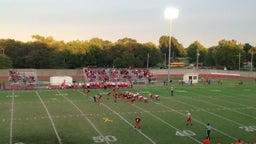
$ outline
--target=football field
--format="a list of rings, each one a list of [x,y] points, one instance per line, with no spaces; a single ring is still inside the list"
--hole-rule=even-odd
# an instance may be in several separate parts
[[[111,89],[91,89],[88,97],[82,89],[76,90],[32,90],[0,91],[0,143],[3,144],[168,144],[201,144],[206,135],[205,125],[209,122],[211,126],[211,144],[231,144],[240,139],[247,144],[251,144],[256,143],[256,85],[255,81],[249,80],[244,80],[243,85],[236,84],[236,80],[228,80],[223,80],[223,85],[218,85],[216,81],[210,84],[185,85],[173,84],[174,88],[174,96],[170,96],[170,87],[165,87],[161,85],[148,85],[136,86],[131,89],[119,89],[119,93],[124,93],[128,92],[137,93],[148,98],[148,103],[138,100],[131,104],[129,99],[118,98],[115,103],[112,93],[110,99],[107,99],[106,93],[114,91]],[[193,125],[186,125],[186,113],[189,111],[192,115]],[[141,129],[134,128],[136,115],[141,117]],[[102,103],[93,102],[93,96],[98,93],[102,94]],[[153,99],[149,97],[149,92],[160,96],[160,100]]]

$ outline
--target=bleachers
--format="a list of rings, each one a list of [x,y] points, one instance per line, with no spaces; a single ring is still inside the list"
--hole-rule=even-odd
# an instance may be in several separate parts
[[[126,82],[131,81],[137,84],[141,84],[152,83],[156,82],[156,76],[155,76],[148,70],[144,70],[141,68],[131,68],[133,67],[128,68],[116,69],[117,68],[101,69],[93,69],[89,67],[85,68],[83,68],[83,72],[85,77],[85,82],[97,82],[101,81],[106,82]]]
[[[15,69],[10,69],[8,75],[9,75],[8,82],[9,80],[9,85],[7,85],[6,84],[5,89],[34,89],[35,84],[36,86],[37,81],[37,77],[36,72],[31,71],[21,72],[20,72]]]

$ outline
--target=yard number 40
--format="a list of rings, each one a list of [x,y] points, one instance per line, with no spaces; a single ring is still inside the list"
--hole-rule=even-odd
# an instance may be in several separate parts
[[[241,126],[238,128],[243,129],[247,132],[252,132],[256,131],[256,126]]]

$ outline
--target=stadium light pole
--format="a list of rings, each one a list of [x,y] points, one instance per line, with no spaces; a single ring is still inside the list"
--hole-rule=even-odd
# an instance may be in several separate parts
[[[240,70],[240,64],[241,58],[241,54],[240,51],[238,57],[239,55],[239,72]]]
[[[164,17],[169,20],[170,20],[170,26],[169,41],[169,49],[168,54],[169,52],[168,59],[168,85],[170,82],[170,66],[171,62],[170,64],[171,58],[170,60],[171,56],[171,45],[172,29],[172,20],[178,18],[179,14],[179,10],[178,9],[173,7],[168,7],[170,8],[166,8],[164,13]]]

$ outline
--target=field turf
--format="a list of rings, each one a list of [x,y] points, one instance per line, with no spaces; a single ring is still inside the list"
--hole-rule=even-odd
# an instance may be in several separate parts
[[[175,144],[201,144],[206,135],[205,128],[206,123],[210,123],[212,127],[211,134],[211,144],[231,144],[240,139],[245,143],[250,144],[256,143],[256,98],[255,81],[245,79],[243,85],[238,85],[236,80],[223,80],[223,85],[218,85],[216,81],[209,85],[200,83],[195,85],[180,85],[176,82],[173,82],[174,90],[174,96],[170,96],[170,87],[165,87],[162,85],[151,85],[135,86],[131,89],[118,89],[122,93],[127,92],[139,93],[147,98],[149,93],[160,95],[160,100],[148,98],[149,102],[147,103],[137,100],[132,104],[123,99],[119,98],[114,102],[113,96],[108,100],[106,96],[106,92],[112,92],[112,89],[103,90],[95,89],[91,90],[88,98],[82,90],[44,90],[22,91],[18,90],[14,91],[0,91],[0,144],[90,144]],[[186,111],[191,112],[193,120],[193,125],[186,125]],[[99,93],[103,95],[101,104],[93,102],[93,96]],[[134,128],[135,120],[136,115],[141,117],[141,129]]]

